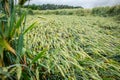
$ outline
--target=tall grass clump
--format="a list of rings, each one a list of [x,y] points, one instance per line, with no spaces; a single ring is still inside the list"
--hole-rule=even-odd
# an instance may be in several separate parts
[[[31,78],[31,79],[33,78],[31,74],[32,74],[30,69],[28,65],[27,67],[27,61],[26,56],[24,50],[24,35],[29,29],[30,31],[30,27],[31,29],[35,23],[31,25],[31,26],[26,29],[25,30],[26,16],[26,12],[21,13],[20,16],[15,15],[17,14],[16,9],[14,4],[15,4],[14,0],[0,0],[0,79],[4,80],[9,79],[7,80],[12,79],[18,80],[23,79],[27,79],[27,80]],[[22,6],[26,1],[27,0],[21,1],[23,0],[19,0],[19,6]]]
[[[107,17],[108,16],[114,16],[119,15],[120,11],[120,5],[114,5],[116,6],[108,7],[96,7],[92,9],[92,14],[95,15]]]

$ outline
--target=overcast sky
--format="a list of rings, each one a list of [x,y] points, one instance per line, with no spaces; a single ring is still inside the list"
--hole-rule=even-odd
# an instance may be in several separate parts
[[[81,6],[85,8],[90,8],[98,6],[109,6],[117,4],[120,4],[120,0],[31,0],[30,3],[31,4],[48,4],[46,3],[53,4],[62,4],[76,6]]]

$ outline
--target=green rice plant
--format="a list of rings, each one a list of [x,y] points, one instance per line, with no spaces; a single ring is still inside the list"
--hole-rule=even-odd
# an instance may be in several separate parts
[[[23,52],[24,46],[24,37],[25,33],[34,27],[35,23],[33,23],[33,24],[29,26],[25,29],[26,17],[26,12],[22,13],[21,16],[16,16],[16,8],[14,6],[14,0],[9,0],[11,1],[5,0],[1,0],[0,3],[0,16],[1,14],[0,19],[0,79],[4,80],[7,79],[15,79],[19,80],[23,78],[24,80],[24,76],[25,74],[27,78],[29,75],[27,74],[31,74],[31,73],[28,66],[27,67],[25,52]],[[23,4],[25,1],[21,3],[20,4],[20,5],[24,5]],[[24,71],[26,72],[23,72]]]

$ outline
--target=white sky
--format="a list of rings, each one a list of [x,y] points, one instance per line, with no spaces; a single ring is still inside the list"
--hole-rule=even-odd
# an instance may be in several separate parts
[[[120,4],[120,0],[31,0],[30,3],[31,4],[39,4],[37,5],[42,4],[48,4],[46,3],[53,4],[62,4],[76,6],[81,6],[85,8],[90,8],[98,6],[111,6],[116,4]]]

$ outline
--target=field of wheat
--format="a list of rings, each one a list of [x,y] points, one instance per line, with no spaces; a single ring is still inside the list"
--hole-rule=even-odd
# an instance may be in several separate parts
[[[46,10],[49,8],[44,7],[44,10],[40,10],[40,6],[36,6],[36,8],[34,11],[35,5],[28,5],[27,9],[24,6],[25,2],[29,0],[0,0],[0,80],[120,80],[120,23],[120,5],[116,5],[111,7],[97,7],[90,9],[77,8],[75,9],[58,9],[54,6],[56,10]],[[62,5],[61,7],[63,8],[66,7]],[[18,5],[16,2],[18,1]]]
[[[95,16],[87,16],[67,15],[36,15],[32,16],[28,16],[28,22],[31,23],[34,21],[38,21],[36,27],[26,34],[25,39],[25,43],[26,43],[25,47],[29,50],[28,51],[26,50],[29,54],[26,55],[32,55],[36,56],[41,51],[45,51],[42,55],[36,62],[40,74],[42,79],[55,79],[53,80],[60,79],[65,79],[72,80],[74,79],[79,80],[83,79],[84,80],[90,80],[88,79],[97,80],[111,80],[120,79],[120,63],[119,65],[120,59],[119,60],[120,52],[120,35],[119,37],[120,29],[120,24],[112,18],[108,18]]]

